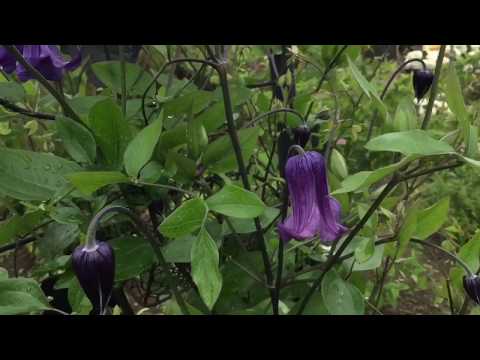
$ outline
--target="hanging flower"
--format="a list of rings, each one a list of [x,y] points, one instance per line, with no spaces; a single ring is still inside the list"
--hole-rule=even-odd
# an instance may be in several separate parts
[[[303,240],[319,235],[321,242],[326,244],[330,244],[340,238],[347,230],[340,222],[340,205],[337,200],[330,196],[329,193],[325,163],[323,156],[317,152],[309,151],[303,154],[290,157],[287,162],[285,169],[285,177],[288,185],[293,213],[284,222],[279,224],[278,227],[280,237],[285,243],[293,238],[297,240]]]
[[[423,70],[415,70],[413,76],[413,84],[415,95],[418,100],[422,99],[429,90],[433,82],[434,78],[434,74],[430,70],[427,69]]]
[[[7,73],[10,74],[15,71],[16,67],[16,60],[14,56],[4,47],[0,47],[0,68]],[[23,51],[23,45],[16,45],[17,49],[21,52]]]
[[[463,285],[465,290],[469,296],[476,304],[480,305],[480,278],[476,275],[473,275],[469,276],[464,276],[463,281]]]
[[[81,50],[73,57],[71,61],[65,61],[58,47],[54,45],[24,45],[22,53],[25,60],[41,73],[47,80],[54,81],[60,81],[63,77],[65,71],[73,71],[81,64],[82,58]],[[17,64],[16,71],[19,78],[22,82],[33,79],[33,75],[26,69],[21,64]]]
[[[91,303],[95,314],[103,314],[106,307],[110,299],[114,283],[115,269],[115,258],[113,248],[106,242],[94,242],[85,246],[78,246],[74,251],[72,255],[72,261],[73,269],[78,279],[80,284]]]

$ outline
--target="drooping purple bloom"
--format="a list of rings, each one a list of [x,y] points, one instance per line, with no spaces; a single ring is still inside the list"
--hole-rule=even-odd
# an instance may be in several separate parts
[[[112,292],[115,274],[115,258],[113,248],[106,242],[95,242],[94,247],[79,246],[75,249],[72,255],[72,261],[73,269],[86,295],[92,304],[94,313],[102,315],[108,303]]]
[[[330,196],[329,193],[325,163],[323,156],[317,152],[309,151],[304,154],[293,156],[288,159],[285,169],[285,176],[288,186],[293,213],[282,223],[278,224],[279,236],[285,243],[292,239],[303,240],[319,235],[320,241],[325,244],[330,244],[340,238],[347,230],[340,222],[340,205],[337,200]]]
[[[9,74],[16,70],[16,60],[15,58],[5,47],[1,46],[0,49],[0,68],[4,71]],[[23,51],[23,45],[16,45],[17,49],[21,52]]]
[[[419,100],[423,98],[430,88],[433,82],[434,76],[433,72],[428,69],[423,70],[415,70],[413,76],[413,84],[415,93],[415,97]]]
[[[81,64],[82,58],[81,50],[73,57],[71,61],[65,61],[58,47],[54,45],[24,45],[22,54],[26,61],[36,69],[48,80],[53,81],[57,81],[61,80],[64,74],[64,71],[73,71]],[[19,78],[22,82],[33,78],[32,74],[20,64],[17,64],[16,70]]]
[[[470,276],[464,276],[463,281],[463,285],[465,290],[471,299],[478,305],[480,305],[480,279],[477,275],[474,275]]]

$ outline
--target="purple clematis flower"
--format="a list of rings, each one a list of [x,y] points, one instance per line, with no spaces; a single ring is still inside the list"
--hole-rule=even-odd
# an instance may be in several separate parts
[[[82,58],[81,50],[73,57],[71,61],[65,61],[58,47],[54,45],[24,45],[22,54],[26,61],[32,65],[36,69],[48,80],[53,81],[57,81],[61,80],[64,74],[64,71],[73,71],[81,64]],[[19,79],[23,82],[33,78],[32,74],[20,64],[17,64],[16,70]]]
[[[313,151],[309,151],[304,154],[293,156],[288,159],[285,169],[285,176],[288,186],[293,213],[284,222],[279,224],[278,227],[280,237],[285,243],[293,238],[297,240],[304,240],[319,235],[321,242],[328,245],[340,238],[347,230],[340,222],[340,205],[337,200],[329,195],[325,162],[322,155]]]
[[[4,47],[0,47],[0,68],[9,74],[15,71],[16,67],[16,60],[14,56],[5,48]],[[23,45],[16,45],[17,49],[21,52],[23,51]]]
[[[95,241],[91,246],[78,246],[74,251],[72,255],[72,266],[80,284],[91,303],[95,314],[103,314],[111,295],[114,283],[115,273],[115,258],[113,248],[106,242],[101,242]]]

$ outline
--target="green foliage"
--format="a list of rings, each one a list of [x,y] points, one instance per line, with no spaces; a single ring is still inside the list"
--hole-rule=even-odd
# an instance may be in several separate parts
[[[110,215],[101,221],[97,235],[113,245],[116,261],[115,287],[123,287],[129,301],[133,299],[142,313],[182,314],[185,309],[170,289],[173,284],[192,314],[272,314],[271,286],[275,284],[279,261],[278,223],[292,214],[293,199],[288,200],[285,181],[280,174],[278,135],[285,127],[289,135],[303,121],[293,114],[277,112],[251,125],[253,119],[269,111],[289,107],[306,116],[305,123],[313,132],[304,150],[330,153],[327,170],[329,191],[341,204],[340,222],[352,231],[360,221],[361,228],[351,240],[346,233],[336,246],[349,239],[341,258],[327,273],[305,308],[303,314],[357,315],[382,312],[406,312],[404,298],[428,291],[430,304],[406,310],[414,313],[449,312],[445,275],[450,277],[455,305],[463,302],[462,268],[424,246],[427,241],[463,259],[475,272],[479,266],[479,237],[480,197],[475,190],[479,185],[478,113],[480,109],[479,53],[449,59],[441,73],[436,100],[427,129],[421,129],[430,92],[422,102],[415,101],[410,72],[400,71],[385,91],[385,86],[399,65],[395,61],[369,57],[369,45],[258,45],[210,45],[212,52],[227,55],[227,83],[221,84],[216,70],[198,63],[177,63],[175,69],[169,67],[153,81],[153,76],[176,54],[195,59],[205,59],[205,45],[144,45],[138,62],[125,64],[125,74],[119,60],[90,63],[63,80],[64,98],[82,122],[61,114],[57,101],[34,81],[0,81],[0,98],[25,110],[51,114],[54,122],[28,116],[0,106],[0,245],[12,250],[19,239],[36,242],[23,248],[35,262],[15,279],[0,269],[0,314],[37,314],[51,307],[38,284],[46,278],[56,277],[55,288],[68,290],[68,299],[74,314],[88,314],[92,308],[72,270],[70,258],[73,249],[84,241],[92,217],[105,206],[113,204],[130,208],[139,219],[140,229],[122,216]],[[296,314],[313,281],[321,275],[332,248],[317,238],[284,243],[284,260],[278,314]],[[279,56],[286,51],[295,71],[279,75],[278,84],[285,96],[295,81],[296,94],[290,102],[272,98],[272,87],[256,85],[270,81],[269,52]],[[397,183],[380,204],[375,202],[395,174],[413,178]],[[336,62],[316,92],[321,77],[334,58]],[[273,284],[267,284],[265,264],[270,262]],[[102,84],[98,87],[84,74],[92,72]],[[237,156],[241,156],[247,172],[241,175]],[[230,99],[226,99],[221,85],[228,85]],[[229,129],[226,119],[231,116],[236,129]],[[242,187],[245,174],[251,190]],[[423,172],[446,168],[417,178]],[[126,114],[121,113],[122,101],[126,101]],[[238,139],[240,154],[232,144]],[[458,163],[469,166],[447,168]],[[161,267],[164,259],[169,271]]]

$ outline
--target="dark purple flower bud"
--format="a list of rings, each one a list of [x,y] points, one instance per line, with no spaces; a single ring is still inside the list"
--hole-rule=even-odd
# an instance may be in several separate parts
[[[16,66],[16,60],[14,56],[4,47],[2,47],[4,46],[0,47],[0,68],[4,71],[9,74],[13,72],[15,70]],[[16,45],[17,49],[21,52],[23,51],[23,45]]]
[[[82,56],[81,51],[78,51],[71,61],[65,61],[58,47],[54,45],[24,45],[23,52],[23,56],[25,60],[41,73],[47,80],[53,81],[57,81],[61,80],[64,74],[64,71],[73,71],[81,64]],[[33,78],[32,74],[19,63],[17,66],[17,75],[21,81],[26,81]]]
[[[72,261],[73,269],[86,295],[92,304],[93,308],[95,314],[103,314],[111,296],[114,282],[115,272],[115,257],[112,247],[106,242],[95,242],[93,246],[80,246],[75,249],[72,255]]]
[[[428,91],[433,83],[434,75],[430,70],[427,69],[423,70],[415,70],[413,76],[413,86],[415,91],[415,95],[418,100],[422,99]]]
[[[476,304],[480,305],[480,278],[476,275],[473,275],[469,276],[464,276],[463,279],[463,285],[465,290],[469,296]]]
[[[285,243],[293,238],[297,240],[304,240],[319,235],[320,241],[325,244],[330,244],[340,238],[347,230],[340,222],[340,205],[337,200],[330,196],[327,181],[327,175],[324,158],[321,154],[313,151],[309,151],[304,154],[293,156],[288,159],[285,170],[285,176],[288,186],[291,204],[293,210],[292,215],[287,218],[284,222],[279,224],[278,227],[280,237]]]
[[[301,146],[303,149],[307,143],[310,137],[310,132],[311,134],[309,127],[305,124],[293,129],[294,138],[294,142],[295,144]]]
[[[287,129],[284,128],[280,133],[277,142],[278,167],[281,177],[284,177],[284,173],[285,167],[288,157],[288,152],[290,148],[294,143]]]

